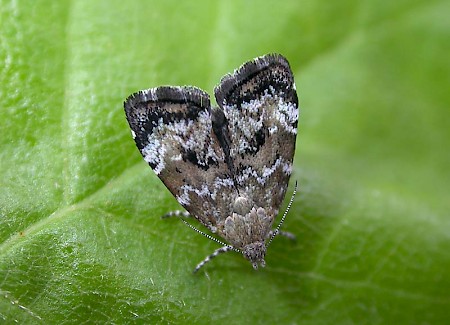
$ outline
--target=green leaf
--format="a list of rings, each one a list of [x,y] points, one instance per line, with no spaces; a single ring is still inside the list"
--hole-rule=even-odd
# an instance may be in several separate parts
[[[436,324],[448,322],[450,303],[450,201],[448,197],[450,178],[450,91],[448,1],[192,1],[0,1],[0,323],[177,323],[364,324]],[[293,179],[299,180],[299,192],[283,228],[298,235],[296,244],[277,237],[268,252],[266,269],[255,271],[239,254],[229,253],[217,258],[194,277],[190,271],[218,245],[193,232],[176,219],[162,220],[158,216],[180,207],[144,161],[133,143],[122,107],[123,100],[133,91],[165,84],[198,86],[210,92],[221,77],[251,58],[270,52],[280,52],[291,61],[302,106]]]

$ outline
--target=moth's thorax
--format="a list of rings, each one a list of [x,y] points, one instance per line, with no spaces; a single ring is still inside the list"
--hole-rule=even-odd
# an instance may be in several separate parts
[[[234,202],[232,214],[225,219],[223,226],[221,230],[223,237],[233,246],[243,251],[244,256],[253,262],[263,259],[265,254],[265,240],[268,236],[274,219],[273,213],[261,207],[257,207],[251,199],[239,195]]]

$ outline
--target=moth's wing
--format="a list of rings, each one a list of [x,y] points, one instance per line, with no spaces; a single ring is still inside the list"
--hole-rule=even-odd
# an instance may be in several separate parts
[[[218,104],[223,111],[228,127],[219,132],[219,137],[228,138],[224,151],[233,165],[232,167],[239,192],[248,194],[259,206],[271,210],[276,215],[285,195],[291,173],[297,131],[298,111],[298,100],[293,75],[288,62],[283,56],[276,54],[271,54],[255,59],[244,64],[232,74],[225,75],[215,90],[215,95]]]
[[[219,219],[226,218],[230,211],[222,211],[231,206],[232,192],[236,192],[228,167],[224,161],[225,157],[223,152],[212,129],[210,102],[209,95],[200,89],[193,87],[160,87],[138,92],[130,96],[124,103],[126,116],[132,131],[133,137],[139,150],[144,158],[178,201],[188,212],[206,226],[213,230]]]

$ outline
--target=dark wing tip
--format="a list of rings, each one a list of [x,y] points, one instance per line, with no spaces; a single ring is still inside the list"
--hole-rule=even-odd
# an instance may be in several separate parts
[[[224,99],[229,90],[244,81],[254,74],[271,66],[280,65],[284,67],[288,71],[292,74],[289,63],[285,57],[280,54],[276,53],[270,53],[256,58],[247,62],[242,65],[232,73],[227,74],[223,76],[219,84],[215,87],[214,91],[216,98],[217,104],[222,105]]]
[[[207,93],[199,88],[191,86],[161,86],[158,87],[142,90],[132,94],[125,100],[124,105],[125,111],[128,112],[138,105],[143,103],[152,102],[164,102],[183,103],[190,102],[201,107],[210,107],[210,99],[208,93]]]

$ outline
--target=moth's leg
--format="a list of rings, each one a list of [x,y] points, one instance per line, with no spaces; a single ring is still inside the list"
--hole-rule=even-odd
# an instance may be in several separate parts
[[[296,236],[293,234],[289,232],[279,230],[276,236],[283,236],[289,238],[291,240],[296,240]],[[272,230],[271,230],[268,235],[268,238],[271,238],[273,235],[274,231]]]
[[[165,218],[176,217],[190,217],[190,214],[186,211],[178,210],[174,210],[176,211],[171,211],[162,216],[161,218]]]
[[[197,265],[193,272],[194,273],[195,273],[202,267],[207,263],[220,254],[228,252],[233,250],[233,247],[229,246],[224,246],[220,248],[215,250],[212,254],[208,256],[201,262]]]

